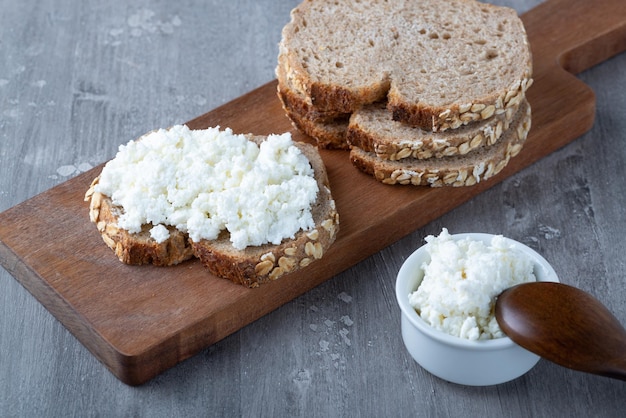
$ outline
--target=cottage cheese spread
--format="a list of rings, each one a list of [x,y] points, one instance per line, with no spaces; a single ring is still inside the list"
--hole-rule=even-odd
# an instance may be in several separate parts
[[[426,238],[428,252],[432,260],[423,264],[424,277],[418,289],[409,295],[409,301],[420,317],[433,327],[452,335],[471,340],[479,340],[499,338],[504,336],[497,323],[494,313],[495,299],[503,290],[514,285],[535,280],[532,261],[524,254],[516,250],[500,235],[493,237],[489,245],[482,242],[468,239],[454,240],[445,228],[438,237],[430,236]]]
[[[132,233],[139,232],[143,224],[152,224],[151,236],[158,242],[163,242],[170,236],[165,225],[173,226],[189,235],[194,241],[215,239],[224,228],[229,231],[232,245],[237,249],[269,243],[278,244],[285,238],[292,238],[300,229],[307,230],[315,226],[310,209],[317,198],[318,188],[310,162],[293,143],[290,134],[271,135],[259,146],[242,135],[234,135],[231,129],[221,130],[217,127],[204,130],[190,130],[187,126],[178,125],[166,130],[158,130],[120,147],[116,157],[105,165],[95,190],[110,197],[113,203],[124,209],[118,220],[118,226]]]

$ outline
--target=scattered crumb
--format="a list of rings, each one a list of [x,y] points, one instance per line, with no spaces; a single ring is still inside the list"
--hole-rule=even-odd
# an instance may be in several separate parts
[[[350,303],[352,301],[352,297],[346,293],[345,292],[341,292],[338,296],[339,299],[346,303]]]
[[[344,343],[348,346],[351,346],[351,341],[348,337],[349,332],[347,329],[343,328],[339,331]]]
[[[77,168],[73,165],[65,165],[58,168],[57,167],[56,173],[59,175],[63,177],[67,177],[72,175],[77,172]]]
[[[349,316],[346,315],[341,317],[341,321],[347,326],[352,326],[354,322],[353,322]]]
[[[56,173],[59,176],[63,177],[67,177],[81,173],[89,170],[94,167],[88,162],[84,162],[77,165],[64,165],[57,168]]]
[[[561,231],[555,228],[545,225],[540,225],[539,228],[540,232],[543,234],[544,238],[548,240],[558,238],[561,236]]]

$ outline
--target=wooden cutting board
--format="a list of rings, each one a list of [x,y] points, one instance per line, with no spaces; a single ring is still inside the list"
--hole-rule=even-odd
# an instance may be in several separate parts
[[[533,126],[525,148],[497,177],[468,188],[417,188],[382,185],[352,167],[345,151],[322,151],[341,218],[341,229],[337,240],[322,260],[301,271],[256,289],[248,289],[212,276],[195,260],[170,268],[122,265],[103,243],[94,225],[89,222],[87,204],[82,199],[91,181],[102,170],[100,166],[30,199],[0,214],[0,263],[26,288],[118,378],[129,385],[140,384],[241,328],[385,247],[585,133],[593,125],[595,108],[594,92],[572,75],[626,49],[626,17],[623,0],[550,0],[523,15],[535,59],[535,83],[528,95],[533,111]],[[293,130],[276,98],[276,82],[272,82],[189,122],[190,127],[229,126],[235,131],[262,134],[292,131],[295,140],[309,140]]]

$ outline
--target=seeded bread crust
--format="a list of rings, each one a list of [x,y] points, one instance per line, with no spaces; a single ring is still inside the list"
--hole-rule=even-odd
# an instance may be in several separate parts
[[[391,114],[388,110],[385,103],[378,103],[361,108],[353,114],[350,120],[346,138],[349,145],[358,147],[365,151],[375,153],[379,158],[387,160],[401,160],[407,158],[422,159],[443,157],[457,155],[465,155],[484,146],[494,145],[508,128],[519,107],[511,107],[505,112],[487,119],[463,126],[456,129],[439,132],[428,131],[399,122],[393,120]]]
[[[374,154],[355,147],[350,151],[350,160],[359,169],[385,184],[394,184],[437,187],[446,186],[460,187],[474,185],[497,174],[508,164],[509,160],[520,152],[527,137],[531,124],[531,112],[530,105],[524,103],[520,108],[510,127],[495,145],[483,147],[468,154],[442,158],[421,160],[409,158],[398,161],[383,160]]]
[[[131,233],[118,227],[117,221],[123,212],[121,207],[114,205],[111,199],[107,196],[93,190],[101,178],[97,176],[93,181],[85,196],[85,200],[90,202],[89,211],[90,219],[96,226],[107,246],[113,250],[120,261],[126,264],[136,265],[151,264],[158,266],[165,266],[176,265],[193,257],[193,251],[187,235],[170,226],[166,227],[170,234],[170,239],[158,244],[150,235],[151,225],[143,225],[140,233]]]
[[[379,0],[365,0],[358,2],[339,2],[328,0],[305,0],[291,12],[291,20],[283,29],[279,50],[279,66],[290,86],[318,111],[352,113],[363,105],[386,99],[394,120],[434,131],[454,129],[473,121],[486,119],[520,103],[532,81],[532,58],[523,24],[513,9],[480,3],[473,0],[413,0],[390,2]]]
[[[334,118],[328,117],[314,119],[316,114],[302,102],[302,98],[287,87],[281,88],[279,83],[279,90],[285,92],[284,96],[289,96],[290,100],[282,100],[285,113],[297,129],[315,139],[320,148],[335,149],[349,149],[355,146],[369,152],[374,152],[380,159],[397,160],[408,158],[423,159],[466,154],[487,145],[493,145],[509,127],[521,104],[508,107],[504,112],[485,120],[479,120],[452,130],[437,132],[428,131],[399,122],[394,121],[384,102],[367,105],[357,110],[347,119],[343,116]],[[527,103],[524,97],[521,103]]]
[[[230,245],[228,232],[222,232],[218,239],[210,241],[204,240],[192,243],[194,253],[215,276],[226,278],[236,283],[252,288],[277,279],[284,275],[305,267],[322,257],[334,241],[339,229],[339,216],[332,196],[325,166],[316,148],[309,144],[295,143],[309,159],[315,174],[319,190],[317,203],[311,208],[315,226],[311,231],[299,231],[293,239],[286,239],[279,245],[268,244],[237,250]]]
[[[312,215],[316,226],[311,231],[299,231],[293,239],[286,239],[279,245],[270,244],[238,250],[232,247],[228,233],[224,232],[215,240],[205,240],[194,242],[184,233],[171,226],[166,226],[170,233],[170,238],[159,244],[150,235],[151,224],[143,225],[140,233],[131,233],[119,227],[117,222],[123,211],[121,207],[114,205],[109,197],[95,191],[100,176],[95,178],[85,195],[85,201],[89,201],[89,209],[90,219],[96,226],[107,246],[113,250],[121,262],[134,265],[151,264],[158,266],[169,266],[178,264],[195,256],[215,275],[249,287],[256,287],[261,283],[275,280],[285,274],[307,266],[314,261],[320,259],[334,241],[339,228],[339,216],[331,192],[325,166],[316,148],[309,144],[294,142],[311,163],[319,189],[317,201],[312,208]],[[266,137],[250,136],[251,139],[260,144]]]

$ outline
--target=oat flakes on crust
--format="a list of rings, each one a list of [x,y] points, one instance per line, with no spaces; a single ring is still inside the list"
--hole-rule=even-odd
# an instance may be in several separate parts
[[[424,160],[406,159],[398,161],[383,160],[372,154],[355,147],[350,151],[350,159],[353,164],[362,171],[373,176],[377,180],[385,184],[394,185],[405,185],[438,187],[447,186],[457,187],[474,185],[498,174],[508,163],[510,159],[518,155],[522,148],[531,126],[531,112],[530,105],[523,103],[512,125],[495,145],[485,147],[478,152],[474,152],[466,155]]]
[[[90,220],[96,224],[97,229],[106,245],[113,250],[120,261],[126,264],[136,265],[151,264],[158,266],[169,266],[178,264],[189,259],[193,258],[193,251],[187,235],[177,230],[173,227],[167,227],[170,233],[170,239],[158,244],[150,235],[151,225],[144,225],[140,233],[132,234],[117,226],[117,220],[122,212],[122,208],[115,206],[109,197],[93,190],[98,181],[98,176],[92,183],[85,195],[85,200],[90,202],[89,208]]]

